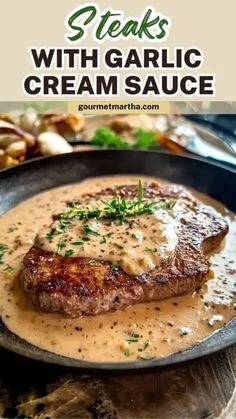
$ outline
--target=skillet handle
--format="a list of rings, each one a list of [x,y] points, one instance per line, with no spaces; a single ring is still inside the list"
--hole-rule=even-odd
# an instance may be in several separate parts
[[[236,133],[236,127],[234,130],[230,130],[229,128],[218,123],[208,119],[207,116],[198,115],[194,115],[190,114],[192,115],[186,115],[186,118],[194,122],[196,122],[211,130],[214,134],[216,134],[221,141],[228,146],[229,150],[230,151],[232,155],[236,156],[236,136],[234,132]]]

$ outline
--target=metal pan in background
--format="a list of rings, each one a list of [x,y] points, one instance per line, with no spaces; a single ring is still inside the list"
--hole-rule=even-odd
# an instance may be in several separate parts
[[[79,144],[78,151],[80,146],[85,143],[88,145],[97,128],[102,127],[112,127],[114,121],[123,121],[124,125],[127,125],[136,129],[141,128],[160,132],[164,134],[169,138],[188,152],[197,155],[208,158],[231,165],[236,167],[236,138],[233,134],[229,135],[229,132],[221,130],[213,125],[202,124],[202,121],[188,119],[182,116],[170,115],[138,115],[125,114],[121,115],[90,115],[85,117],[85,124],[84,128],[77,138],[70,141],[71,144]],[[122,136],[122,131],[120,135]]]

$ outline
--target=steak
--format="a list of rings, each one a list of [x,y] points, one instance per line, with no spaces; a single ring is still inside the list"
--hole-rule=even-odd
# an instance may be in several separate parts
[[[227,221],[214,209],[197,201],[185,188],[178,185],[162,185],[158,183],[145,184],[144,199],[158,199],[169,198],[174,199],[178,202],[183,202],[188,210],[188,217],[181,217],[177,228],[177,243],[172,257],[164,260],[150,271],[137,275],[130,275],[118,267],[115,269],[110,261],[104,260],[95,260],[90,258],[77,256],[64,256],[42,249],[36,242],[26,255],[23,262],[22,279],[23,288],[35,306],[44,311],[61,313],[70,317],[77,317],[83,315],[94,315],[124,308],[131,305],[146,302],[155,301],[187,293],[191,293],[198,288],[207,280],[210,267],[209,257],[211,252],[218,248],[228,231]],[[138,195],[138,187],[134,184],[113,189],[108,188],[94,195],[105,197],[119,194],[123,198],[135,199]]]

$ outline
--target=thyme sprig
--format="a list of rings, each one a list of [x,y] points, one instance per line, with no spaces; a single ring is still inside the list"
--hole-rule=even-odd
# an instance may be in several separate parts
[[[63,214],[60,215],[57,225],[50,230],[47,235],[48,240],[51,240],[55,234],[63,233],[67,227],[77,220],[82,220],[87,221],[94,218],[119,222],[120,223],[127,222],[127,218],[138,216],[145,214],[151,214],[160,209],[172,209],[176,202],[176,200],[163,198],[157,201],[148,200],[144,199],[144,188],[142,182],[139,180],[138,189],[138,196],[135,200],[129,199],[124,199],[119,195],[108,201],[103,201],[104,206],[100,208],[81,208],[77,206],[76,202],[72,202]],[[87,233],[91,233],[91,231]]]

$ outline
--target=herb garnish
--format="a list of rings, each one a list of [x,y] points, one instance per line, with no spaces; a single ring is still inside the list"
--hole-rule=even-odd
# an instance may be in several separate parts
[[[136,142],[134,145],[135,148],[150,148],[154,147],[158,148],[161,146],[160,145],[157,140],[157,134],[155,131],[145,130],[141,128],[136,131]]]
[[[58,254],[60,250],[61,250],[66,247],[66,244],[63,242],[58,242],[57,244],[56,253]]]
[[[140,335],[134,332],[132,332],[129,337],[130,338],[126,339],[126,342],[130,343],[137,342],[138,342],[140,336],[138,336]]]
[[[75,246],[79,246],[85,244],[83,243],[87,242],[91,240],[87,237],[82,237],[82,239],[78,241],[72,242],[71,244]]]
[[[118,270],[119,266],[116,264],[112,263],[111,268],[111,269],[113,272]]]
[[[123,199],[119,196],[116,197],[108,201],[103,202],[104,206],[102,208],[86,209],[78,207],[76,203],[72,202],[63,214],[60,215],[58,225],[48,233],[47,238],[50,239],[56,234],[60,234],[64,232],[66,228],[76,220],[82,220],[86,221],[92,218],[114,221],[117,221],[121,223],[126,222],[128,217],[133,217],[145,214],[151,214],[160,209],[172,209],[176,202],[176,200],[170,199],[161,199],[157,201],[145,200],[144,197],[144,189],[141,181],[139,181],[138,190],[138,198],[133,200],[129,199]],[[99,233],[91,228],[87,225],[83,225],[83,229],[86,234],[91,234],[95,236],[99,236]]]
[[[117,248],[119,249],[123,249],[125,247],[117,243],[114,243]]]
[[[8,250],[8,246],[6,244],[0,243],[0,265],[4,263],[3,259],[5,254]]]
[[[143,348],[138,348],[138,351],[141,352],[145,351],[149,345],[149,343],[147,340],[144,344]]]
[[[98,236],[100,236],[100,234],[95,230],[89,227],[89,225],[83,225],[83,230],[86,234],[90,234],[97,237]]]
[[[130,350],[128,349],[124,351],[124,355],[127,357],[131,356],[130,355]]]
[[[139,335],[140,334],[133,331],[129,333],[129,337],[121,344],[121,348],[124,352],[125,357],[126,356],[130,356],[130,346],[133,343],[139,342],[140,337],[143,337]],[[146,350],[147,349],[149,345],[149,341],[146,341],[143,345],[143,347],[141,347],[137,348],[138,352],[142,352]],[[152,357],[150,357],[147,353],[147,355],[146,357],[142,356],[138,356],[139,358],[144,359],[152,359]]]
[[[99,261],[95,259],[91,259],[87,262],[92,265],[98,263],[96,262],[100,262]]]
[[[46,236],[46,239],[50,241],[53,239],[54,234],[52,230],[48,232]]]
[[[14,268],[8,264],[4,270],[3,271],[3,272],[7,272],[10,273],[14,271]]]
[[[65,251],[65,257],[69,257],[73,255],[74,251],[71,249],[69,249]]]
[[[100,244],[102,244],[106,243],[109,238],[110,238],[113,233],[114,232],[109,232],[111,233],[107,233],[107,234],[103,236],[102,241],[101,239]]]

